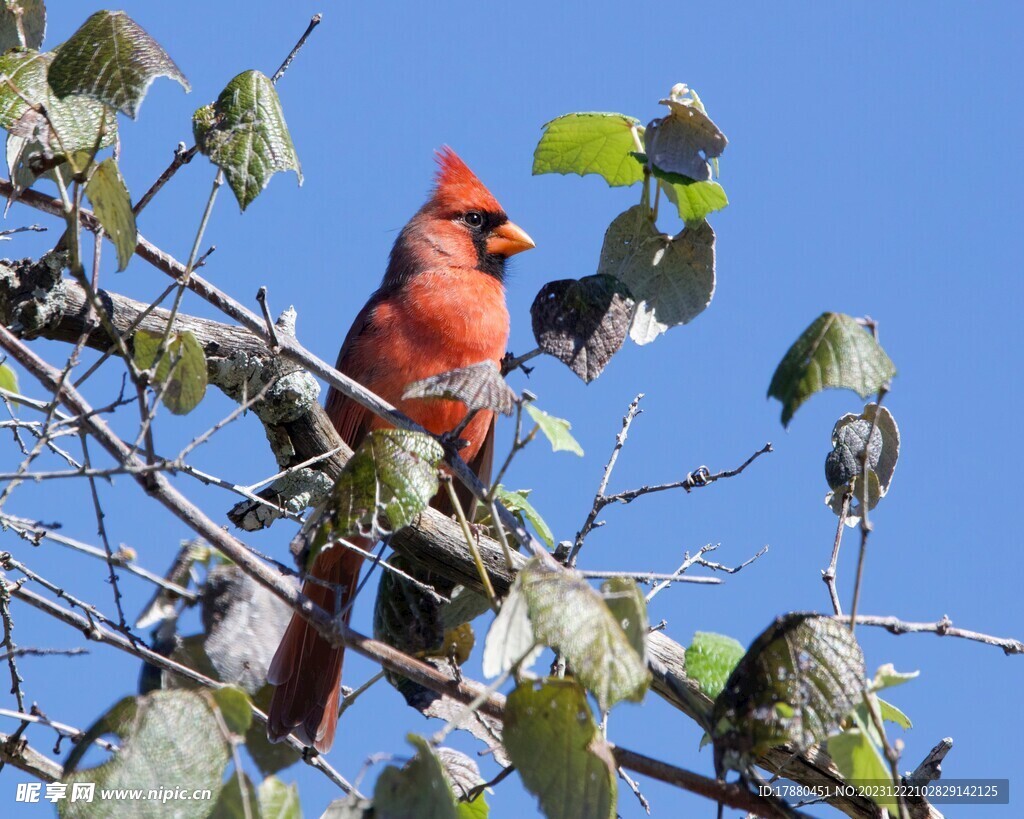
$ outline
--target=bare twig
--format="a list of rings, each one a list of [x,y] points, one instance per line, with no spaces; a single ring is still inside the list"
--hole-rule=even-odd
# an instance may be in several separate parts
[[[312,16],[308,25],[305,31],[272,77],[271,82],[276,84],[289,68],[292,62],[316,27],[320,24],[322,17],[322,13],[317,13]]]
[[[122,636],[77,614],[25,589],[18,589],[14,597],[83,632],[88,639],[110,645],[135,656],[150,664],[183,677],[202,686],[216,689],[225,685],[153,651],[142,644],[135,645]],[[351,785],[320,756],[303,753],[303,761],[326,774],[330,780],[347,793],[353,790]],[[301,754],[305,747],[293,737],[289,736],[284,740]],[[266,714],[252,705],[253,715],[261,722],[266,722]]]
[[[340,719],[341,715],[356,702],[359,697],[384,677],[385,672],[382,670],[372,676],[365,682],[355,689],[344,695],[338,709],[338,718]]]
[[[65,536],[37,522],[0,512],[0,528],[10,528],[22,538],[36,545],[45,539],[95,558],[106,560],[105,551]],[[116,565],[135,575],[179,596],[186,600],[193,602],[199,598],[195,593],[181,586],[167,581],[163,578],[137,565],[126,557],[124,550],[119,549],[113,556]]]
[[[883,386],[879,390],[876,401],[876,408],[864,447],[861,460],[861,467],[860,530],[861,534],[860,545],[849,623],[850,631],[854,631],[863,575],[864,566],[869,535],[873,528],[869,520],[870,493],[868,477],[869,471],[869,463],[870,441],[876,430],[879,413],[884,398],[887,392],[887,386]],[[872,332],[877,339],[877,323],[873,323]]]
[[[617,770],[619,777],[625,782],[636,797],[640,805],[649,816],[651,813],[651,807],[649,802],[641,791],[638,783],[628,775],[623,767],[619,766]]]
[[[844,491],[841,510],[838,519],[838,523],[830,562],[826,570],[822,571],[822,578],[828,589],[835,615],[842,615],[841,605],[836,584],[836,571],[842,536],[845,528],[852,498],[852,492]]]
[[[90,653],[87,650],[79,647],[68,649],[42,648],[29,647],[19,647],[10,652],[0,654],[0,661],[8,660],[10,656],[77,656]]]
[[[648,585],[661,582],[670,585],[674,583],[687,583],[709,585],[717,585],[722,583],[721,578],[690,576],[674,573],[670,574],[662,573],[647,573],[624,571],[600,571],[580,570],[581,576],[588,579],[603,579],[626,578],[631,579],[641,584]]]
[[[701,488],[723,479],[738,476],[752,463],[760,456],[774,451],[770,442],[754,453],[742,464],[738,468],[712,473],[706,467],[702,466],[681,480],[657,485],[647,485],[605,497],[604,504],[617,503],[627,504],[644,495],[681,488],[688,493],[696,488]]]
[[[528,376],[533,368],[524,367],[525,363],[542,354],[544,352],[538,347],[522,355],[517,357],[507,354],[504,358],[501,363],[500,371],[503,376],[509,375],[517,369],[521,367]]]
[[[769,546],[765,546],[758,552],[736,567],[729,567],[725,565],[705,560],[704,555],[719,549],[719,544],[708,544],[700,548],[691,558],[688,552],[684,554],[684,560],[673,574],[663,580],[649,592],[645,599],[648,604],[655,596],[674,582],[678,581],[692,566],[697,565],[716,571],[722,571],[729,574],[734,574],[751,564],[767,553]],[[717,578],[708,578],[705,580],[713,580]]]
[[[197,144],[187,149],[184,142],[180,142],[176,148],[171,163],[162,173],[136,204],[133,209],[136,216],[144,209],[162,188],[176,173],[182,166],[191,162],[198,151]]]
[[[80,739],[84,737],[86,732],[69,725],[51,720],[47,717],[41,714],[33,712],[29,713],[0,708],[0,716],[7,717],[25,722],[47,726],[57,732],[59,736],[66,737],[77,743]],[[111,752],[116,752],[120,750],[119,746],[101,738],[97,738],[92,742],[97,746]]]
[[[256,299],[259,305],[266,324],[267,331],[270,339],[269,344],[271,351],[276,353],[280,347],[277,335],[275,324],[271,316],[267,301],[267,287],[261,286],[257,292]]]
[[[0,240],[9,241],[9,237],[12,235],[23,232],[44,232],[48,230],[48,228],[35,224],[31,225],[0,230]]]
[[[933,633],[938,636],[959,638],[987,644],[1001,648],[1006,655],[1017,655],[1024,654],[1024,642],[1016,639],[997,637],[974,631],[954,627],[951,619],[945,615],[937,622],[908,622],[889,616],[856,615],[856,624],[883,628],[895,635],[914,633]],[[845,616],[836,618],[848,623],[849,618]]]
[[[122,597],[114,564],[114,553],[111,548],[106,529],[105,514],[102,508],[96,484],[96,479],[91,476],[87,478],[90,489],[90,494],[95,513],[97,525],[97,532],[103,546],[108,572],[108,580],[112,588],[116,612],[118,617],[120,630],[131,640],[139,639],[132,632],[125,616],[122,604]],[[81,434],[81,440],[83,455],[83,466],[88,470],[91,466],[87,435]]]
[[[10,614],[10,590],[6,578],[0,577],[0,618],[3,628],[3,640],[0,644],[6,651],[4,656],[8,665],[11,681],[10,693],[14,694],[19,711],[24,711],[25,707],[23,693],[21,689],[22,678],[19,672],[16,661],[18,654],[18,648],[14,641],[13,634],[13,620]]]
[[[577,534],[571,551],[568,557],[567,563],[571,568],[575,566],[578,553],[582,548],[585,538],[595,526],[597,516],[608,502],[606,492],[608,484],[619,454],[626,441],[631,424],[640,411],[639,404],[645,395],[641,392],[631,402],[622,420],[622,426],[616,437],[612,452],[602,474],[598,489],[595,495],[591,510]]]

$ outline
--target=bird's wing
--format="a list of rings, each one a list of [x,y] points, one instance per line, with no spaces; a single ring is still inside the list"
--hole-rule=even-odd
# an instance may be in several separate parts
[[[343,441],[354,450],[358,447],[369,430],[374,414],[354,400],[332,387],[329,392],[326,404],[327,413]],[[370,299],[357,316],[349,330],[339,353],[336,365],[337,370],[359,382],[365,384],[369,373],[362,372],[366,364],[357,356],[356,340],[365,334],[375,332],[374,313],[379,300],[376,295]]]

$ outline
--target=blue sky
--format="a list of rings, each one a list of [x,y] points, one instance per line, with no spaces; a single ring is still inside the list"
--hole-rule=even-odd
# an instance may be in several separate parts
[[[203,274],[253,307],[256,288],[266,284],[274,310],[296,306],[300,340],[330,361],[361,304],[377,285],[396,232],[421,203],[433,172],[432,150],[446,143],[457,149],[539,247],[516,259],[508,290],[515,352],[533,347],[528,308],[544,281],[594,273],[604,229],[639,196],[591,177],[530,176],[532,153],[544,122],[569,111],[615,110],[647,120],[660,114],[657,101],[677,81],[695,87],[730,140],[720,168],[732,205],[710,219],[718,235],[718,287],[712,305],[701,317],[644,348],[627,345],[596,383],[586,386],[553,358],[513,383],[537,393],[539,406],[570,420],[587,456],[581,459],[534,445],[517,460],[508,484],[534,488],[534,501],[560,538],[569,538],[583,522],[625,407],[638,391],[647,394],[612,482],[613,490],[678,478],[698,466],[733,468],[769,439],[777,449],[742,476],[691,495],[667,494],[606,511],[607,526],[590,537],[580,559],[585,568],[672,571],[686,551],[719,542],[718,560],[737,564],[768,543],[769,555],[716,588],[682,586],[658,595],[650,611],[683,644],[698,630],[719,631],[747,643],[782,611],[829,608],[819,571],[827,564],[836,520],[824,505],[823,462],[835,418],[863,405],[852,392],[816,395],[783,431],[777,402],[764,399],[773,368],[798,334],[824,309],[874,317],[899,372],[887,403],[900,425],[904,444],[890,494],[874,515],[860,610],[922,621],[949,615],[957,625],[1004,636],[1024,636],[1016,436],[1021,388],[1022,231],[1019,92],[1021,7],[1014,3],[868,5],[801,3],[635,6],[608,3],[422,4],[203,3],[124,2],[125,9],[166,47],[192,82],[191,95],[164,79],[155,82],[136,122],[122,121],[123,172],[138,197],[166,165],[178,140],[191,140],[190,115],[244,68],[273,71],[315,10],[325,19],[278,89],[306,176],[302,187],[283,174],[243,216],[225,191],[206,236],[217,248]],[[870,670],[887,661],[922,675],[891,696],[913,719],[902,768],[913,768],[939,738],[953,736],[946,777],[1012,777],[1020,771],[1008,751],[1024,730],[1020,659],[974,643],[859,629]],[[26,691],[52,718],[84,727],[134,686],[138,664],[113,650],[95,646],[86,658],[25,658]],[[436,731],[381,684],[345,714],[330,762],[353,778],[372,752],[405,753],[404,733]],[[611,715],[610,736],[624,745],[710,775],[711,752],[698,753],[699,728],[652,696],[640,706],[622,705]],[[102,490],[113,541],[133,545],[148,568],[163,571],[187,532],[123,480]],[[188,251],[214,172],[201,157],[176,177],[139,223],[146,237],[182,258]],[[197,454],[197,465],[246,484],[275,471],[259,425],[249,417]],[[84,483],[22,487],[6,507],[12,513],[63,522],[69,535],[96,542]],[[32,551],[8,534],[0,544],[86,599],[113,607],[99,565],[49,546]],[[162,419],[161,446],[170,451],[231,410],[227,398],[211,393],[198,412],[183,419]],[[15,610],[18,643],[54,647],[80,644],[79,636],[20,607]],[[146,300],[167,286],[163,277],[136,261],[124,274],[104,269],[104,286]],[[282,774],[299,782],[305,814],[316,817],[335,792],[301,764]],[[67,37],[97,3],[50,2],[50,47]],[[712,808],[663,785],[640,782],[657,816]],[[532,815],[534,802],[513,777],[490,798],[495,817]],[[233,500],[222,492],[185,484],[220,521]],[[839,565],[841,596],[848,606],[856,555],[849,537]],[[57,237],[16,236],[4,254],[36,255]],[[283,557],[290,532],[275,528],[249,542]],[[349,656],[345,683],[358,685],[375,671],[368,662]],[[139,612],[150,589],[125,578],[127,612]],[[18,773],[0,773],[0,800],[9,811]],[[627,790],[618,803],[622,817],[643,815]],[[356,608],[355,626],[370,630],[370,599]],[[15,206],[10,226],[42,219]],[[17,465],[9,441],[0,448],[2,469]],[[976,815],[1013,816],[1012,807],[975,809]],[[28,735],[46,751],[53,736],[32,730]],[[116,366],[92,396],[117,383]],[[210,315],[194,298],[184,309]]]

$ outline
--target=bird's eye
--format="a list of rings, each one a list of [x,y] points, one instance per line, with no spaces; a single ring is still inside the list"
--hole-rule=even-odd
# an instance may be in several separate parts
[[[469,227],[478,228],[483,224],[483,217],[481,213],[476,211],[469,211],[463,215],[463,220]]]

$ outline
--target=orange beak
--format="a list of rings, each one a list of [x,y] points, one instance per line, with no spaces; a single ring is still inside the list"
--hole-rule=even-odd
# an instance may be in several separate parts
[[[486,244],[487,253],[508,257],[526,250],[533,249],[536,245],[527,233],[511,221],[506,221],[491,232]]]

